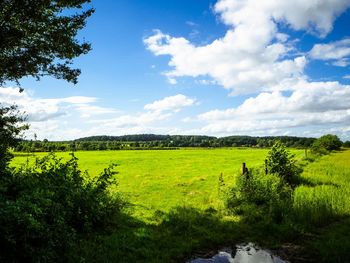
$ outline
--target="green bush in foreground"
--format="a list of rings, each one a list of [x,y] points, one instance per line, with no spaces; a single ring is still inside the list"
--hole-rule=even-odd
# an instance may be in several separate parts
[[[247,178],[243,176],[238,176],[236,179],[236,183],[227,193],[226,205],[232,212],[243,215],[245,219],[251,222],[254,221],[270,221],[280,223],[285,216],[285,212],[289,210],[292,198],[292,188],[287,184],[284,181],[281,177],[276,174],[269,174],[265,175],[262,171],[255,170]]]
[[[265,163],[265,173],[261,170],[255,170],[251,171],[247,174],[241,175],[236,178],[236,184],[228,192],[226,203],[227,207],[236,214],[242,214],[244,218],[250,221],[270,221],[278,223],[282,222],[286,215],[289,211],[292,203],[293,188],[300,170],[295,163],[294,156],[288,151],[283,143],[277,141],[268,153]]]
[[[111,166],[106,169],[93,181],[84,180],[86,174],[79,170],[76,158],[72,155],[71,159],[66,162],[56,158],[54,154],[36,161],[35,165],[30,167],[24,166],[19,169],[8,168],[0,173],[0,244],[1,248],[0,261],[31,262],[52,261],[63,260],[75,254],[71,252],[79,238],[96,230],[108,226],[119,212],[123,205],[119,197],[109,195],[108,186],[114,182],[114,173]]]
[[[269,174],[276,174],[288,184],[293,185],[295,181],[296,177],[300,172],[300,169],[296,166],[294,158],[295,156],[288,151],[283,143],[278,140],[273,146],[269,152],[266,159],[266,169]]]

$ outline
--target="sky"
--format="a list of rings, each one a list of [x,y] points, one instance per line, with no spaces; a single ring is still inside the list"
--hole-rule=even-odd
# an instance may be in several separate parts
[[[77,38],[91,42],[93,51],[74,60],[73,66],[81,69],[82,73],[76,85],[49,77],[37,81],[31,77],[19,80],[25,92],[19,93],[17,87],[10,84],[0,89],[0,104],[16,103],[21,111],[25,112],[30,129],[26,134],[26,139],[33,139],[35,133],[38,139],[68,140],[95,135],[118,135],[147,133],[226,136],[235,135],[269,136],[280,135],[315,137],[330,133],[338,135],[342,140],[350,140],[350,0],[280,0],[199,0],[107,0],[103,1],[93,0],[90,5],[97,9]]]

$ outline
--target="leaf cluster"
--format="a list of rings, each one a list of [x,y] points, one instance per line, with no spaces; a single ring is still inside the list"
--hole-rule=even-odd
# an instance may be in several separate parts
[[[289,152],[284,144],[277,140],[269,152],[267,156],[265,165],[268,173],[271,174],[276,174],[282,178],[285,182],[291,185],[293,184],[296,176],[300,173],[300,169],[297,166],[295,162],[294,155]]]
[[[327,154],[331,151],[338,150],[340,150],[342,143],[338,136],[330,134],[328,134],[322,136],[315,141],[312,146],[312,151],[317,154]]]
[[[105,229],[114,222],[124,204],[120,197],[116,194],[111,195],[108,189],[111,184],[115,184],[115,173],[112,166],[108,167],[94,180],[86,181],[86,174],[78,169],[77,159],[73,154],[70,160],[64,161],[51,154],[42,159],[38,159],[33,166],[25,166],[18,169],[7,169],[1,173],[0,182],[0,243],[1,249],[0,262],[49,262],[66,259],[74,254],[74,248],[80,238],[95,232],[100,229]]]
[[[80,41],[76,38],[78,31],[84,27],[86,23],[86,19],[95,11],[92,8],[84,10],[84,4],[90,2],[90,0],[0,0],[0,85],[2,85],[7,81],[17,81],[26,76],[31,76],[39,79],[45,75],[49,75],[75,83],[80,73],[79,69],[71,68],[72,60],[82,54],[86,54],[91,49],[90,44],[84,41]],[[76,11],[83,9],[80,13]]]
[[[8,150],[10,147],[14,147],[18,144],[20,136],[24,130],[28,129],[28,125],[22,123],[25,119],[24,115],[20,113],[15,105],[9,106],[4,106],[0,105],[0,169],[3,170],[6,166],[12,157]]]
[[[226,207],[236,214],[242,215],[245,220],[257,222],[263,221],[280,223],[285,217],[291,202],[292,194],[292,188],[284,182],[285,181],[276,174],[265,174],[259,170],[254,170],[248,177],[240,176],[236,177],[236,184],[227,191]]]

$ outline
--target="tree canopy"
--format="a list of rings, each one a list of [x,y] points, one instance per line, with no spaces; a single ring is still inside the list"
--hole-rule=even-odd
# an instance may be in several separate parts
[[[8,151],[9,147],[14,147],[17,145],[18,141],[17,137],[20,135],[22,131],[28,128],[29,125],[23,124],[24,118],[17,110],[16,106],[3,107],[2,108],[0,104],[0,170],[3,170],[7,165],[11,158],[11,154]]]
[[[80,69],[72,68],[71,66],[74,58],[87,53],[91,48],[90,44],[84,41],[77,40],[77,32],[84,27],[86,23],[86,19],[94,12],[94,8],[83,8],[84,4],[90,2],[90,0],[0,0],[0,86],[9,81],[14,81],[18,83],[21,78],[27,76],[31,76],[39,79],[44,76],[49,75],[59,79],[63,79],[69,82],[77,83],[77,79],[81,72]]]
[[[341,148],[342,144],[341,140],[335,135],[329,134],[322,136],[313,143],[312,147],[314,152],[321,153],[328,151],[338,150]]]

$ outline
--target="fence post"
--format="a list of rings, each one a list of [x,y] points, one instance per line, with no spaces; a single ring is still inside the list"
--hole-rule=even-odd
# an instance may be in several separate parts
[[[267,159],[265,159],[265,175],[269,174],[268,173],[267,163]]]
[[[247,176],[249,174],[249,170],[246,166],[246,163],[242,163],[242,175]]]

